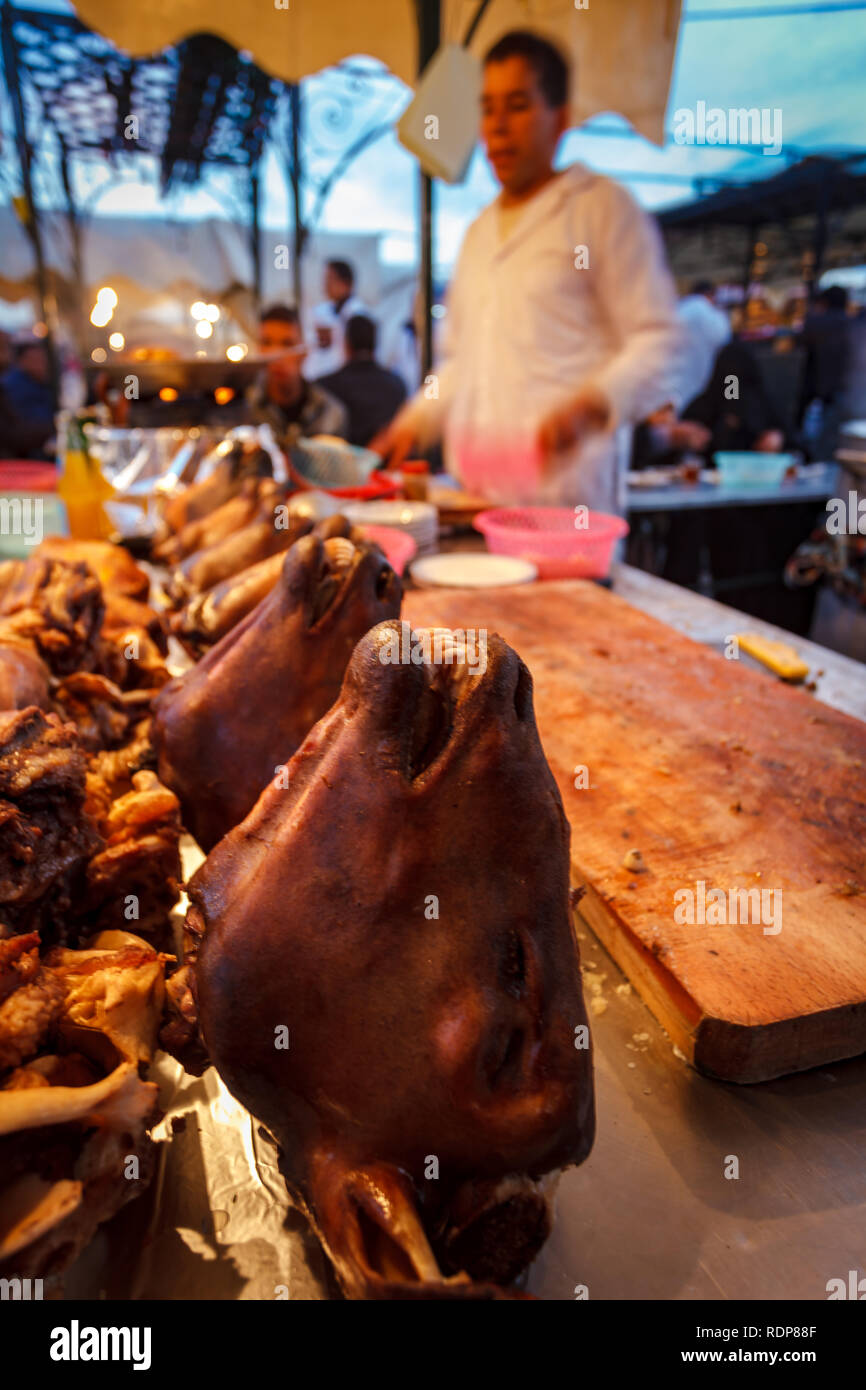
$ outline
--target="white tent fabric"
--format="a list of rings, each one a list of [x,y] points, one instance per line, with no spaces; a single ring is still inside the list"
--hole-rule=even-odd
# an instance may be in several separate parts
[[[235,338],[255,341],[255,304],[250,290],[251,258],[248,229],[226,219],[173,220],[114,215],[87,218],[83,235],[84,271],[83,297],[88,308],[101,285],[110,285],[118,295],[118,307],[106,332],[121,330],[129,347],[160,344],[183,353],[203,344],[192,337],[191,302],[200,299],[221,305],[224,318],[212,346],[220,351]],[[349,258],[356,268],[359,296],[373,310],[379,324],[381,358],[390,362],[398,351],[401,325],[411,316],[416,278],[414,271],[381,264],[378,233],[313,232],[304,255],[304,276],[310,290],[308,318],[322,282],[325,263],[331,257]],[[33,319],[36,287],[31,244],[11,205],[0,205],[0,329],[24,329]],[[61,212],[47,212],[41,216],[49,283],[53,297],[68,309],[80,288],[71,284],[68,228]],[[291,301],[292,276],[284,255],[290,238],[273,227],[261,230],[261,255],[264,301]],[[14,307],[26,299],[34,306],[25,316]],[[310,322],[306,325],[311,342],[314,336]]]
[[[289,83],[359,53],[379,59],[411,87],[418,67],[418,32],[414,0],[377,0],[370,6],[351,0],[281,0],[249,6],[229,0],[152,0],[145,5],[119,5],[116,0],[75,0],[79,18],[136,57],[152,53],[197,32],[210,32],[249,53],[264,70]],[[574,125],[599,112],[618,112],[642,134],[657,143],[663,142],[663,124],[677,39],[681,0],[593,0],[580,7],[577,0],[491,0],[470,48],[479,54],[510,28],[530,28],[559,42],[577,64],[577,76],[572,114]],[[442,38],[461,42],[478,7],[478,0],[443,0]]]

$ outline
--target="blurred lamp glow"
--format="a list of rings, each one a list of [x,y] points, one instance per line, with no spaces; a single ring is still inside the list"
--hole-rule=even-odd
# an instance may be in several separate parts
[[[213,331],[213,327],[211,323],[205,319],[201,319],[196,324],[196,332],[198,336],[204,339],[211,337]]]
[[[97,304],[104,305],[113,310],[117,306],[118,298],[116,293],[113,288],[107,286],[101,288],[97,294]]]
[[[194,302],[190,308],[190,313],[194,320],[203,320],[206,316],[206,312],[208,307],[204,302],[199,300]]]
[[[178,397],[178,393],[176,389],[171,387],[163,387],[159,392],[159,398],[165,402],[171,402],[176,401]]]
[[[205,311],[203,317],[211,323],[216,323],[220,316],[220,308],[215,304],[210,303],[205,306]]]
[[[101,303],[97,302],[92,311],[90,317],[91,324],[97,327],[105,327],[111,318],[114,310],[106,303]]]
[[[125,345],[125,339],[123,334],[119,332],[114,332],[109,337],[109,345],[113,350],[118,351],[122,350]]]
[[[247,344],[233,344],[226,349],[226,357],[233,362],[239,362],[247,355],[248,349]]]
[[[91,357],[92,361],[98,364],[105,362],[107,355],[105,349],[98,347],[91,352]]]

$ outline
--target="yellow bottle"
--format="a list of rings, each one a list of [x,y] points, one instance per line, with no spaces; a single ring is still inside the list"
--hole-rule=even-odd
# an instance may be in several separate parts
[[[65,506],[70,536],[76,539],[108,539],[115,529],[104,510],[104,502],[115,495],[115,490],[105,478],[98,462],[89,453],[81,421],[74,415],[69,422],[62,474],[58,482],[57,491]]]

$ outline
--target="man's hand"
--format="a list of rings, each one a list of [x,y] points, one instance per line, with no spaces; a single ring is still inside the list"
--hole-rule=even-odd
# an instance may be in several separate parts
[[[543,460],[550,461],[558,454],[567,450],[580,443],[589,436],[605,429],[610,422],[612,414],[610,402],[601,390],[587,387],[563,405],[550,412],[540,424],[537,437],[537,444]]]
[[[782,431],[777,429],[770,429],[760,434],[756,440],[754,445],[755,451],[773,453],[781,452],[783,447],[784,439]]]
[[[384,467],[396,470],[411,456],[417,442],[417,435],[414,426],[407,420],[401,420],[399,413],[393,421],[370,441],[367,447],[381,456]]]
[[[711,431],[701,423],[688,420],[681,420],[674,423],[670,428],[669,439],[671,447],[700,453],[708,447],[712,439]]]

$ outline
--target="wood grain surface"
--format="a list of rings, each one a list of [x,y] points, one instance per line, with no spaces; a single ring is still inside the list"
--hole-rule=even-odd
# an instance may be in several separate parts
[[[406,594],[403,614],[414,626],[450,626],[499,632],[521,655],[533,673],[538,727],[571,824],[573,881],[588,886],[580,911],[688,1059],[701,1071],[733,1081],[754,1082],[866,1052],[866,725],[818,703],[809,693],[706,649],[591,582],[564,581],[500,590],[419,590]],[[763,916],[753,894],[748,920],[715,924],[674,920],[686,909],[685,889],[700,903],[700,886],[724,892],[764,889]],[[639,850],[645,869],[635,874],[623,865],[629,850]]]

